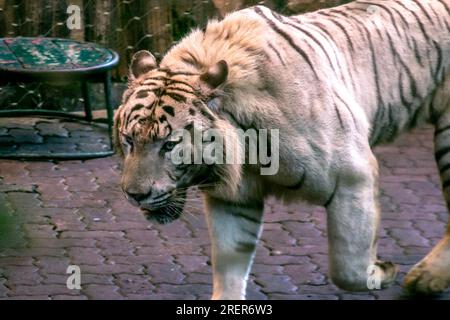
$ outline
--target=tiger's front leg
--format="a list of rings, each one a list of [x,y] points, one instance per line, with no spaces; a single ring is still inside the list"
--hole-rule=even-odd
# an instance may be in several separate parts
[[[334,191],[326,204],[329,245],[330,276],[334,283],[342,289],[350,291],[367,291],[373,289],[379,289],[392,283],[396,277],[397,269],[395,265],[389,262],[382,262],[377,260],[376,243],[380,217],[380,211],[378,201],[378,164],[373,154],[369,151],[369,161],[362,159],[350,170],[341,171],[337,177]],[[375,283],[368,283],[371,279],[375,279]]]
[[[255,252],[257,242],[261,232],[261,223],[263,211],[263,201],[240,204],[225,201],[206,196],[206,219],[208,224],[212,247],[213,291],[212,300],[241,300],[245,298],[247,280]]]

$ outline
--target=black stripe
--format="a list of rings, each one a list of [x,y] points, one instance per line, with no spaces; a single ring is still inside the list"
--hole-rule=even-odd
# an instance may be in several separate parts
[[[424,37],[427,42],[430,38],[430,37],[427,32],[426,33],[425,27],[419,16],[418,16],[416,12],[407,8],[404,3],[400,2],[395,2],[397,3],[404,8],[405,8],[405,10],[410,12],[415,18]]]
[[[439,129],[435,130],[434,136],[436,136],[440,134],[445,131],[449,130],[450,129],[450,125],[448,125],[444,127]]]
[[[147,98],[150,92],[149,90],[141,90],[137,92],[136,97],[136,98],[141,99]]]
[[[437,52],[437,62],[436,71],[434,77],[436,83],[437,85],[440,81],[439,76],[439,71],[440,71],[442,67],[443,59],[442,49],[438,43],[434,40],[432,40],[432,42]]]
[[[284,61],[281,56],[280,52],[270,43],[268,43],[269,48],[271,48],[275,53],[282,64],[284,66],[286,66]]]
[[[401,36],[400,33],[400,31],[395,18],[393,14],[389,8],[382,4],[377,3],[365,2],[360,1],[358,3],[377,6],[381,8],[386,12],[387,12],[390,18],[392,25],[396,31],[399,36]]]
[[[141,109],[145,107],[143,104],[137,104],[131,108],[130,113],[132,113]]]
[[[239,203],[226,200],[222,199],[220,199],[220,202],[224,205],[234,208],[239,209],[244,208],[242,209],[253,210],[261,210],[264,208],[264,204],[262,203],[257,202],[249,203]]]
[[[202,102],[198,100],[194,100],[193,103],[193,105],[199,109],[201,114],[205,117],[212,122],[213,122],[216,120],[214,116],[211,112]]]
[[[193,127],[193,123],[192,122],[188,124],[183,128],[186,130],[190,131]]]
[[[335,96],[341,101],[348,110],[353,120],[355,127],[356,128],[358,127],[356,119],[350,107],[343,98],[339,97],[341,96],[335,92],[334,91]]]
[[[183,93],[193,94],[194,96],[195,92],[191,90],[190,90],[177,87],[166,87],[166,92],[169,92],[169,89],[171,93],[172,92],[176,93],[177,91]]]
[[[396,63],[396,59],[399,59],[400,61],[400,63],[402,63],[402,59],[398,52],[397,53],[396,47],[394,44],[394,42],[389,32],[386,29],[386,35],[388,39],[389,47],[390,45],[390,50],[394,60],[394,63]]]
[[[168,86],[175,84],[176,85],[184,85],[191,89],[194,93],[196,90],[190,83],[184,81],[173,79],[169,79],[166,84]]]
[[[381,93],[380,79],[379,75],[377,62],[376,58],[375,49],[370,31],[367,28],[364,23],[352,16],[349,17],[356,21],[362,28],[366,34],[369,45],[370,54],[371,54],[372,65],[374,80],[376,88],[377,100],[377,109],[374,120],[374,124],[382,124],[384,120],[384,112],[386,107],[384,103],[382,94]],[[379,138],[379,134],[376,125],[375,129],[372,133],[371,138],[372,143],[370,144],[375,144]]]
[[[166,122],[167,121],[167,117],[164,115],[163,115],[159,118],[159,122],[162,123]]]
[[[422,56],[419,51],[417,42],[415,38],[411,38],[413,45],[415,57],[418,62],[422,67],[423,65]]]
[[[202,115],[208,119],[213,122],[215,121],[215,119],[210,113],[206,111],[202,108],[200,112],[201,112]]]
[[[447,12],[450,17],[450,9],[448,5],[442,0],[436,0],[439,2],[443,5]]]
[[[333,106],[334,104],[335,111],[337,115],[338,119],[340,123],[340,125],[343,131],[344,130],[345,130],[344,124],[339,110],[337,104],[334,103]]]
[[[178,181],[175,177],[173,177],[172,173],[168,170],[166,170],[166,172],[170,179],[175,182]]]
[[[144,81],[141,86],[146,86],[146,87],[150,86],[154,86],[155,88],[155,89],[160,87],[161,85],[160,83],[149,81]]]
[[[440,173],[442,174],[446,171],[450,169],[450,163],[447,163],[446,165],[439,169]]]
[[[320,11],[316,13],[324,15],[329,19],[326,19],[334,24],[343,32],[350,47],[351,51],[355,51],[354,46],[352,39],[352,38],[345,27],[340,23],[340,21],[333,19],[336,17],[325,12]]]
[[[450,147],[446,147],[444,148],[439,150],[435,152],[435,158],[437,162],[441,160],[446,154],[450,152]]]
[[[290,26],[300,31],[307,36],[312,40],[319,46],[326,57],[330,65],[330,66],[334,71],[337,75],[337,71],[334,68],[331,58],[323,45],[313,34],[301,27],[297,25],[284,21],[280,20],[280,22]]]
[[[412,102],[409,102],[406,97],[404,92],[403,83],[402,78],[403,80],[403,73],[400,73],[399,82],[399,90],[401,103],[406,107],[408,115],[409,118],[411,115],[412,109],[411,111],[412,106]]]
[[[239,211],[233,211],[233,210],[229,212],[231,215],[237,217],[242,218],[249,221],[260,225],[261,221],[253,217],[246,215]],[[238,209],[237,207],[236,209]]]
[[[239,241],[236,244],[235,250],[236,252],[245,253],[251,253],[255,250],[256,244],[254,243]]]
[[[248,235],[256,239],[258,238],[258,234],[245,228],[242,228],[241,231],[242,231]]]
[[[151,77],[144,79],[142,83],[145,84],[148,82],[146,81],[161,81],[166,82],[164,81],[170,80],[166,77],[162,76],[158,76],[156,77]]]
[[[166,105],[162,106],[162,109],[168,114],[173,117],[175,116],[174,108],[171,106]]]
[[[379,109],[382,105],[384,108],[384,103],[382,98],[379,75],[378,67],[376,59],[375,49],[373,43],[370,33],[364,25],[363,24],[363,28],[366,32],[368,36],[369,43],[369,47],[371,54],[372,66],[374,74],[374,80],[376,85],[377,101],[378,107]]]
[[[328,40],[333,40],[334,38],[332,34],[327,30],[326,26],[319,22],[314,22],[316,21],[310,23],[314,26],[316,27],[323,33],[328,37]],[[352,51],[354,50],[353,45],[350,38],[347,38],[347,40],[351,50]],[[297,22],[301,23],[298,21],[297,21]],[[348,34],[347,35],[348,37]]]
[[[303,185],[305,180],[306,175],[306,171],[304,170],[301,178],[298,183],[292,186],[285,187],[292,190],[296,190],[300,189]]]
[[[287,33],[282,30],[271,20],[265,15],[259,7],[255,7],[255,12],[263,18],[268,24],[271,28],[279,34],[289,43],[291,47],[299,53],[305,60],[314,73],[316,78],[319,79],[319,77],[311,61],[307,55],[293,40]]]
[[[177,94],[173,92],[164,92],[164,96],[167,96],[178,102],[182,103],[186,103],[187,99],[186,97],[179,94]]]
[[[375,52],[374,46],[371,35],[370,31],[367,28],[363,22],[362,22],[353,15],[340,11],[333,9],[335,10],[329,10],[331,11],[340,13],[351,20],[355,21],[357,26],[362,28],[362,29],[365,33],[369,43],[369,47],[371,54],[372,65],[374,77],[374,81],[376,85],[377,101],[378,106],[383,105],[384,105],[383,99],[382,98],[380,85],[379,80],[379,74],[378,69]]]
[[[383,104],[377,106],[377,110],[373,121],[373,126],[371,127],[375,130],[373,130],[370,138],[372,146],[377,144],[380,140],[380,134],[382,134],[384,130],[385,105]]]
[[[416,3],[416,4],[421,10],[428,19],[432,25],[433,23],[434,25],[434,21],[433,20],[420,1],[414,0],[412,1]]]
[[[125,124],[128,124],[129,122],[129,120],[132,114],[137,111],[140,110],[145,107],[143,104],[137,104],[131,108],[130,111],[127,116],[125,122]]]
[[[172,134],[173,130],[171,125],[167,122],[166,127],[167,128],[169,132],[167,136],[170,136]]]
[[[444,189],[450,186],[450,180],[445,180],[447,181],[444,181],[442,185],[443,189]]]
[[[447,30],[448,31],[450,32],[450,26],[448,22],[448,21],[445,20],[444,22],[445,22]]]
[[[388,114],[389,118],[388,131],[385,135],[387,141],[392,141],[397,135],[399,128],[398,122],[395,116],[393,115],[398,113],[394,113],[393,106],[390,104],[389,103],[387,107],[388,109]]]
[[[392,54],[394,58],[398,59],[398,60],[407,73],[408,76],[411,84],[411,92],[413,96],[413,98],[421,98],[417,96],[417,86],[415,78],[414,78],[411,70],[408,65],[404,62],[400,54],[397,52],[396,47],[392,38],[389,32],[387,30],[386,33]],[[421,63],[420,60],[419,63]]]
[[[335,187],[332,193],[326,202],[325,201],[324,207],[327,208],[332,202],[334,198],[337,191],[339,180],[339,176],[337,176],[336,180]]]
[[[419,117],[421,114],[422,108],[418,107],[414,112],[414,113],[410,120],[408,125],[409,129],[415,128],[417,126],[417,122]]]
[[[168,69],[164,69],[164,68],[159,70],[166,72],[168,76],[172,77],[173,76],[178,76],[180,75],[185,76],[196,76],[200,75],[198,73],[194,73],[185,71],[172,71]]]
[[[434,7],[431,6],[429,7],[437,21],[438,21],[440,26],[443,27],[442,22],[440,18],[441,18],[439,14],[435,11]]]
[[[395,7],[390,8],[400,17],[400,20],[402,20],[404,27],[404,28],[409,29],[409,24],[406,18],[403,16],[402,11],[397,10]]]

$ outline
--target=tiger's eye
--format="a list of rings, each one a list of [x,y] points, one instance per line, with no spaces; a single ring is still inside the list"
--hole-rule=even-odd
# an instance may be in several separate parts
[[[165,143],[164,148],[166,151],[172,151],[177,144],[176,142],[172,141],[167,141],[169,142]]]

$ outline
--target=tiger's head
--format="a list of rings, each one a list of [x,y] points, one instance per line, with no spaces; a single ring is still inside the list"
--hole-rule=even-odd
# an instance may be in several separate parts
[[[149,221],[155,221],[161,224],[172,222],[182,215],[187,189],[192,186],[212,185],[219,178],[220,170],[217,166],[200,163],[181,163],[173,161],[174,152],[187,144],[195,144],[191,139],[185,139],[184,132],[198,130],[203,131],[212,128],[226,129],[211,106],[217,98],[227,79],[228,67],[226,61],[220,61],[203,72],[176,70],[158,66],[156,60],[152,54],[146,51],[140,51],[134,55],[130,68],[129,86],[124,94],[122,104],[115,115],[114,136],[116,150],[124,159],[121,187],[129,202],[140,208]]]

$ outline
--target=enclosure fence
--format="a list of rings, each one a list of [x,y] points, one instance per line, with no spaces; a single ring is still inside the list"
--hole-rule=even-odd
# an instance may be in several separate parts
[[[161,58],[168,49],[194,27],[201,27],[211,18],[220,18],[232,11],[259,4],[267,6],[283,14],[294,14],[331,6],[335,6],[349,1],[339,0],[220,0],[0,0],[0,37],[33,37],[37,36],[67,38],[76,40],[94,42],[115,50],[121,57],[119,66],[113,75],[114,81],[123,81],[127,75],[127,66],[134,52],[143,49],[150,50],[157,58]],[[79,100],[79,96],[72,96],[75,90],[66,90],[59,88],[62,93],[52,92],[51,88],[44,91],[52,93],[45,98],[39,88],[24,86],[20,88],[4,87],[0,89],[0,108],[29,103],[42,107],[51,99],[66,99],[68,105]],[[79,13],[79,24],[69,29],[68,19]],[[79,12],[72,10],[79,7]]]

